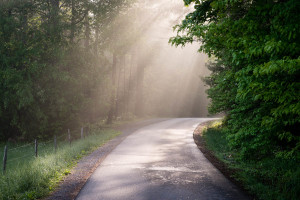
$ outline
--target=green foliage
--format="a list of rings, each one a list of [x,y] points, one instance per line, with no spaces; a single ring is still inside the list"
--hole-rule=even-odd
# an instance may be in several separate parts
[[[218,154],[217,157],[223,159],[221,160],[227,163],[227,162],[231,161],[232,155],[231,149],[230,148],[228,144],[228,142],[226,138],[226,134],[222,130],[219,125],[215,126],[216,125],[211,125],[208,129],[204,130],[203,134],[207,147],[211,150],[216,154]]]
[[[29,140],[33,138],[47,138],[68,128],[93,121],[100,117],[104,118],[107,111],[109,87],[103,88],[108,85],[109,61],[103,54],[110,48],[104,46],[113,39],[106,36],[105,29],[98,28],[113,22],[117,14],[125,9],[131,1],[99,1],[57,0],[53,1],[33,0],[0,1],[0,126],[0,141],[4,141],[10,138],[24,140]],[[91,36],[93,31],[97,31],[97,36]],[[99,94],[100,89],[103,93]]]
[[[214,61],[208,65],[213,74],[204,81],[211,87],[207,92],[211,100],[210,113],[224,112],[227,114],[226,123],[226,130],[230,146],[238,150],[240,158],[247,159],[259,160],[269,156],[276,156],[284,158],[299,157],[300,138],[299,131],[300,114],[299,97],[300,92],[298,79],[300,67],[300,42],[299,15],[300,2],[296,0],[280,1],[246,1],[208,0],[202,1],[191,0],[184,1],[187,5],[195,3],[195,11],[187,15],[180,25],[176,25],[177,35],[169,40],[173,45],[183,45],[189,42],[200,41],[201,45],[199,50],[215,57]]]
[[[226,131],[223,126],[214,126],[216,127],[211,127],[204,131],[203,136],[205,140],[207,148],[211,150],[218,159],[225,163],[229,168],[234,169],[235,174],[233,174],[234,178],[242,183],[243,187],[259,199],[297,199],[299,196],[300,186],[299,175],[300,171],[298,164],[300,160],[299,157],[292,158],[287,158],[272,156],[261,159],[258,161],[240,160],[237,152],[231,149],[227,139],[226,138]]]

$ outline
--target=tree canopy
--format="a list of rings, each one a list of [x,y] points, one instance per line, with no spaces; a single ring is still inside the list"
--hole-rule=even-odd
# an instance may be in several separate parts
[[[183,45],[194,42],[200,42],[200,51],[207,53],[212,58],[208,66],[212,74],[204,80],[210,87],[207,92],[212,101],[209,109],[211,113],[226,113],[226,128],[231,146],[238,149],[242,158],[258,159],[271,155],[287,157],[299,156],[300,141],[299,118],[300,111],[299,90],[300,51],[299,18],[300,1],[294,0],[245,1],[241,0],[184,0],[186,5],[194,5],[195,10],[187,15],[180,25],[176,25],[177,35],[169,40],[173,45]]]
[[[107,111],[108,94],[111,88],[104,85],[109,85],[110,59],[104,55],[105,51],[111,51],[118,48],[116,45],[110,48],[111,44],[116,38],[110,37],[111,33],[118,34],[118,30],[113,30],[108,25],[115,24],[118,13],[127,11],[130,4],[128,0],[49,0],[6,0],[0,2],[0,123],[0,140],[5,140],[9,138],[17,138],[48,137],[76,124],[89,123],[93,118],[106,115]]]

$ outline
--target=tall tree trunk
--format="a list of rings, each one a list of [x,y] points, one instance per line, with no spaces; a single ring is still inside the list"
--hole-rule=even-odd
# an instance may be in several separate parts
[[[123,61],[123,70],[124,68],[123,77],[123,110],[122,108],[123,115],[126,114],[127,107],[127,103],[126,90],[126,57],[124,54]]]
[[[131,103],[132,97],[131,99],[132,85],[132,70],[134,62],[133,59],[134,57],[132,52],[131,56],[129,72],[128,88],[128,92],[127,97],[128,95],[127,106],[127,113],[129,113],[131,109]]]
[[[137,72],[136,93],[136,103],[135,112],[137,116],[143,116],[143,92],[144,74],[144,66],[142,62],[141,63],[139,58],[138,60],[137,65]]]
[[[118,75],[117,90],[116,102],[115,113],[115,115],[116,119],[119,114],[120,96],[120,92],[121,88],[120,87],[121,71],[122,70],[121,65],[123,64],[119,63]]]
[[[87,50],[89,48],[90,34],[90,28],[89,15],[89,11],[87,8],[85,19],[85,45],[84,45]]]
[[[115,110],[115,98],[116,94],[115,90],[116,82],[116,55],[117,54],[113,53],[113,57],[112,72],[112,86],[110,108],[108,115],[107,122],[107,124],[111,124],[112,123]]]
[[[95,54],[98,55],[98,50],[99,36],[99,23],[100,22],[96,21],[95,30],[95,43],[94,46],[95,44],[94,50],[95,48]]]
[[[75,22],[76,16],[75,18],[76,13],[75,6],[75,0],[71,0],[71,16],[72,14],[71,19],[71,23],[70,38],[70,42],[73,43],[74,43],[75,31]]]

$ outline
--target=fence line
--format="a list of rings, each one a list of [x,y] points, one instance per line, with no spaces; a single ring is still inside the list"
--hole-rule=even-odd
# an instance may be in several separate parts
[[[39,145],[45,145],[50,143],[54,141],[53,140],[49,140],[45,142],[40,142]]]
[[[79,133],[78,136],[72,136],[70,129],[69,128],[67,134],[63,134],[58,137],[54,136],[54,139],[43,142],[40,143],[36,138],[34,142],[33,142],[20,146],[10,149],[6,145],[4,149],[3,162],[3,175],[5,172],[7,167],[6,164],[9,163],[13,162],[13,161],[21,159],[21,161],[23,161],[22,159],[29,157],[38,157],[38,152],[40,152],[39,147],[44,147],[52,142],[54,143],[53,148],[55,153],[56,153],[58,140],[64,137],[66,137],[65,141],[69,143],[71,147],[71,144],[72,140],[80,139],[84,139],[86,135],[88,135],[89,128],[87,127],[82,127],[80,131],[77,133]],[[18,149],[24,148],[30,146],[30,145],[34,145],[34,148],[32,153],[28,154],[15,158],[9,159],[9,152],[13,152]],[[86,131],[83,130],[87,129],[86,130]]]
[[[32,154],[27,154],[29,155],[21,156],[22,157],[13,158],[9,160],[7,160],[7,163],[9,163],[16,160],[23,158],[30,157],[34,157],[34,155]]]
[[[24,148],[31,145],[34,145],[35,142],[33,142],[20,146],[12,148],[9,148],[8,151],[14,151],[18,149]],[[53,140],[47,140],[49,141],[39,143],[39,145],[47,144],[51,142],[53,142]],[[58,137],[57,136],[57,140],[62,139],[60,138],[67,136],[63,134],[61,135]]]
[[[22,148],[27,146],[31,146],[29,145],[34,144],[34,142],[33,142],[20,146],[10,149],[9,148],[10,151]]]

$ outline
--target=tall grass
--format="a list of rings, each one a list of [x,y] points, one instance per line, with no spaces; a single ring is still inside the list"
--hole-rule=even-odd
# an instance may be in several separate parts
[[[300,196],[300,158],[298,157],[284,159],[274,156],[270,156],[266,158],[258,160],[242,160],[238,159],[238,152],[230,148],[226,139],[226,135],[222,127],[215,124],[202,133],[205,140],[207,148],[214,152],[215,156],[221,161],[227,164],[229,168],[235,169],[236,173],[234,177],[242,183],[245,188],[259,199],[268,200],[272,199],[283,200],[298,200]]]
[[[8,160],[6,173],[0,175],[0,199],[36,199],[41,198],[53,191],[55,187],[58,183],[65,175],[69,174],[71,169],[81,157],[92,151],[114,137],[120,134],[120,133],[110,129],[104,130],[95,130],[88,136],[84,139],[80,139],[72,142],[71,147],[68,142],[63,140],[59,141],[56,153],[54,151],[54,147],[53,142],[43,143],[39,144],[39,154],[37,158],[34,157],[34,146],[30,145],[10,151],[8,151]]]

